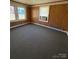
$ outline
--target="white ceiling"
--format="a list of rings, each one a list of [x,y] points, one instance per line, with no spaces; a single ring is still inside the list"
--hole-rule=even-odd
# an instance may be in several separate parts
[[[61,1],[63,0],[14,0],[12,1],[20,2],[26,4],[35,5],[33,4],[38,4],[51,2]]]

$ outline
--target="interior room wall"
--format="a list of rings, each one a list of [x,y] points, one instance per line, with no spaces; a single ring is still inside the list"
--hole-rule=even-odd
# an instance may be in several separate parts
[[[11,4],[16,4],[14,5],[18,4],[17,5],[25,6],[26,8],[27,19],[23,20],[22,20],[11,22],[10,23],[11,26],[14,26],[20,24],[33,22],[31,23],[37,23],[49,26],[53,27],[66,31],[68,31],[68,3],[63,4],[59,4],[49,5],[50,9],[49,10],[48,22],[45,22],[39,21],[39,12],[40,4],[39,6],[33,5],[35,6],[31,6],[19,3],[15,2],[11,2]],[[52,4],[53,4],[53,3],[52,2]]]
[[[66,31],[68,31],[68,4],[59,4],[55,5],[50,5],[49,13],[48,22],[45,22],[39,21],[39,7],[41,6],[36,6],[31,8],[32,13],[31,18],[31,19],[33,23],[37,23],[49,26],[53,27]]]

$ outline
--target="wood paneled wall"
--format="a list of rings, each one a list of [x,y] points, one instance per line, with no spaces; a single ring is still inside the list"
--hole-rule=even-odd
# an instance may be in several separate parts
[[[37,23],[43,24],[44,25],[51,26],[56,28],[61,29],[65,31],[69,30],[68,29],[68,5],[66,4],[61,4],[57,5],[50,5],[50,9],[49,14],[48,22],[45,22],[39,21],[39,7],[41,6],[32,7],[31,11],[32,9],[32,16],[31,14],[32,19],[31,17],[32,22]]]
[[[45,22],[39,21],[39,7],[41,6],[37,6],[33,7],[29,6],[26,5],[26,9],[27,13],[26,11],[27,16],[26,14],[27,18],[27,19],[20,21],[10,22],[11,27],[12,26],[24,23],[30,22],[37,23],[49,26],[53,27],[64,30],[64,31],[68,31],[68,4],[59,4],[55,5],[50,5],[49,13],[48,22]]]

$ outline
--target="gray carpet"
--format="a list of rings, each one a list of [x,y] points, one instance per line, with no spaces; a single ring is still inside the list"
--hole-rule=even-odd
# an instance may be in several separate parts
[[[67,57],[68,51],[68,41],[67,34],[65,34],[65,33],[50,29],[46,28],[36,25],[32,24],[27,24],[29,25],[26,25],[16,28],[10,30],[10,59],[68,59],[68,55]]]

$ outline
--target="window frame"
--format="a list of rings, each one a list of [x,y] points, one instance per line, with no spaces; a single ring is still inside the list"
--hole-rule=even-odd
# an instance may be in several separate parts
[[[49,16],[49,11],[50,7],[48,6],[40,6],[39,9],[39,21],[46,22],[48,22]],[[42,7],[48,7],[48,13],[47,20],[46,21],[41,19],[40,18],[40,8]]]

